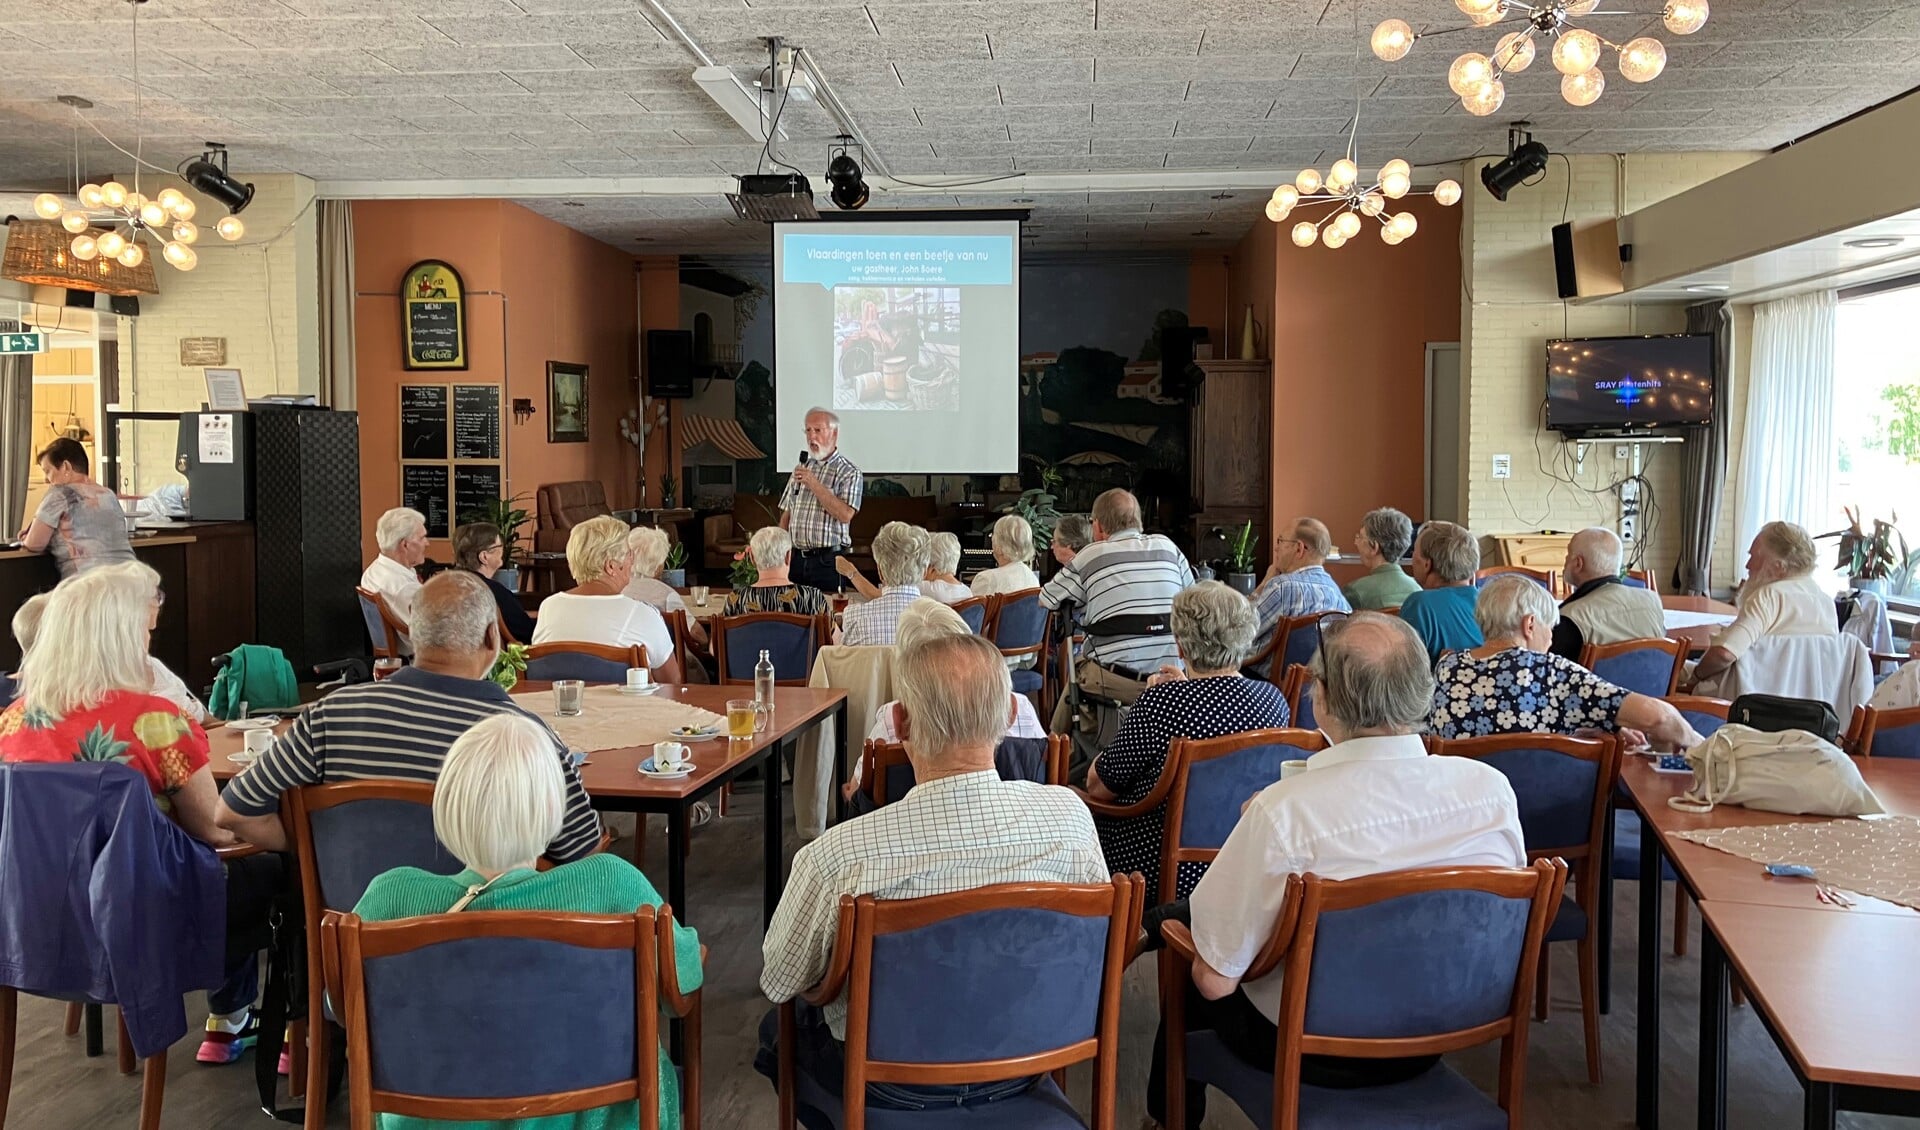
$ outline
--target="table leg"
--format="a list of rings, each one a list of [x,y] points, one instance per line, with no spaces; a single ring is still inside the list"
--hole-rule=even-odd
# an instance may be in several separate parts
[[[1615,837],[1613,810],[1609,809],[1604,826],[1600,870],[1600,897],[1598,901],[1598,933],[1597,976],[1598,1010],[1603,1016],[1610,1013],[1612,978],[1612,958],[1615,912],[1615,892],[1613,868]]]
[[[1650,821],[1640,821],[1640,847],[1638,981],[1636,1008],[1636,1123],[1640,1130],[1657,1130],[1659,1117],[1660,1055],[1660,970],[1662,887],[1662,854],[1659,836]]]
[[[102,1005],[93,1003],[83,1004],[84,1041],[85,1055],[89,1057],[97,1057],[103,1054],[104,1042]]]
[[[850,739],[848,731],[848,700],[843,698],[835,708],[835,741],[832,794],[836,823],[849,817],[848,805],[842,794],[842,787],[848,777],[848,752]]]
[[[762,772],[763,798],[763,930],[770,925],[784,889],[784,831],[779,767],[791,743],[784,742],[769,755]]]
[[[1727,1065],[1726,1051],[1729,972],[1726,954],[1713,931],[1703,919],[1701,961],[1698,1094],[1698,1130],[1724,1130]]]
[[[1805,1084],[1804,1127],[1808,1130],[1835,1130],[1838,1106],[1836,1089],[1833,1084],[1809,1081]]]

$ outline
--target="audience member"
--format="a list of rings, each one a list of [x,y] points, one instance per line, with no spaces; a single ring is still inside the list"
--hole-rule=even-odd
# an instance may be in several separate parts
[[[864,603],[851,605],[845,610],[842,627],[834,632],[834,643],[849,646],[874,645],[893,645],[900,614],[921,595],[919,587],[926,572],[930,554],[930,539],[925,530],[895,520],[885,524],[875,536],[871,549],[882,586]],[[858,573],[844,557],[838,563],[842,575],[858,578]]]
[[[996,565],[974,575],[970,590],[972,595],[979,596],[1017,592],[1039,587],[1040,582],[1031,565],[1035,550],[1032,526],[1020,515],[1006,515],[996,520],[991,532],[991,543]]]
[[[650,605],[663,614],[679,611],[686,614],[686,605],[678,591],[660,579],[672,542],[667,532],[656,527],[635,527],[627,536],[627,542],[634,555],[632,576],[624,590],[624,594],[634,600]],[[698,644],[705,644],[707,638],[705,630],[698,619],[689,615],[685,617],[688,637]]]
[[[427,540],[425,517],[418,511],[399,506],[384,512],[378,520],[375,533],[379,552],[363,573],[358,586],[382,597],[390,613],[399,620],[403,633],[402,638],[390,642],[401,654],[412,655],[410,626],[414,602],[422,585],[416,570],[425,559]]]
[[[922,597],[911,604],[901,615],[897,625],[895,647],[897,653],[939,636],[973,634],[966,622],[948,605],[929,597]],[[1002,736],[1043,740],[1048,736],[1028,696],[1010,692],[1011,701],[1007,727]],[[906,732],[904,703],[896,699],[879,707],[867,738],[890,743],[902,741]],[[851,785],[859,784],[856,766],[856,776]]]
[[[1645,747],[1649,738],[1670,748],[1688,748],[1702,740],[1676,709],[1661,699],[1630,692],[1603,679],[1573,661],[1548,651],[1558,613],[1548,590],[1524,575],[1508,574],[1492,577],[1480,591],[1475,615],[1485,642],[1479,647],[1454,651],[1438,661],[1430,731],[1442,739],[1534,732],[1578,734],[1584,731],[1620,732],[1632,748]]]
[[[639,869],[614,854],[598,854],[545,871],[536,870],[539,855],[563,833],[571,785],[553,754],[553,735],[536,720],[514,713],[498,713],[475,724],[447,747],[433,793],[433,819],[436,837],[466,869],[455,875],[438,875],[407,866],[376,876],[354,909],[363,920],[380,921],[462,911],[548,911],[627,916],[642,907],[659,907],[664,902]],[[680,993],[699,990],[703,979],[699,939],[694,930],[675,922],[672,943]],[[660,1093],[660,1125],[665,1130],[681,1126],[678,1075],[663,1050],[656,1053]],[[638,1109],[631,1102],[574,1117],[571,1126],[634,1126],[639,1124]],[[446,1028],[444,1054],[459,1055],[459,1025]],[[475,984],[476,1002],[483,1008],[489,985]]]
[[[577,583],[575,588],[548,596],[542,603],[532,643],[581,642],[625,648],[637,644],[645,648],[648,664],[657,671],[677,667],[671,635],[658,609],[627,596],[624,591],[633,573],[634,555],[627,542],[628,526],[618,518],[603,514],[572,526],[566,551],[569,569]]]
[[[1080,551],[1094,541],[1090,517],[1077,515],[1063,515],[1056,521],[1050,545],[1050,550],[1058,566],[1063,567],[1071,563]]]
[[[489,523],[472,523],[456,528],[453,543],[456,566],[476,574],[485,582],[495,603],[498,615],[514,641],[525,643],[531,640],[535,627],[534,619],[526,610],[518,595],[496,579],[506,559],[505,539],[498,527]]]
[[[1691,674],[1699,693],[1708,693],[1724,673],[1761,638],[1771,636],[1814,636],[1838,634],[1838,622],[1833,598],[1812,576],[1817,564],[1815,547],[1805,529],[1790,522],[1778,521],[1765,524],[1750,545],[1746,580],[1737,597],[1738,615],[1714,640]]]
[[[30,522],[16,535],[22,549],[35,553],[52,552],[63,579],[98,566],[134,560],[125,515],[113,490],[90,479],[87,448],[74,439],[63,437],[53,440],[38,456],[39,468],[48,486]]]
[[[1570,540],[1563,574],[1574,592],[1560,605],[1558,624],[1554,627],[1551,652],[1578,663],[1586,644],[1605,645],[1629,640],[1665,638],[1665,611],[1658,596],[1648,589],[1627,584],[1619,575],[1623,544],[1616,534],[1604,528],[1592,527],[1579,531]]]
[[[1198,954],[1186,1003],[1188,1030],[1212,1029],[1232,1053],[1255,1070],[1270,1071],[1275,1061],[1281,974],[1243,984],[1242,978],[1272,937],[1288,875],[1310,873],[1335,881],[1428,866],[1525,866],[1526,853],[1514,791],[1500,771],[1470,758],[1427,757],[1420,734],[1435,687],[1422,644],[1410,625],[1386,615],[1363,612],[1326,626],[1313,666],[1315,715],[1334,745],[1309,759],[1306,771],[1269,786],[1254,797],[1190,899],[1191,930]],[[1347,1088],[1408,1080],[1433,1067],[1437,1055],[1380,1060],[1308,1056],[1300,1064],[1303,1083]],[[1165,1121],[1164,1026],[1155,1044],[1147,1101],[1148,1114]],[[1199,1127],[1204,1119],[1205,1088],[1195,1085],[1185,1095],[1188,1126]]]
[[[921,594],[949,604],[969,599],[973,594],[967,585],[960,582],[957,575],[962,557],[962,549],[958,536],[947,532],[932,533],[929,540],[930,557],[924,580],[920,583]]]
[[[453,742],[477,723],[503,713],[531,717],[488,677],[501,647],[493,601],[480,580],[464,570],[438,574],[422,588],[415,612],[416,661],[384,680],[338,689],[296,716],[293,725],[246,772],[228,782],[219,803],[218,823],[267,850],[286,851],[288,839],[278,817],[281,793],[303,786],[352,780],[434,781]],[[545,855],[559,863],[582,858],[596,850],[601,830],[563,741],[548,731],[550,753],[561,766],[567,799],[565,820],[546,844]]]
[[[1165,627],[1174,597],[1195,581],[1189,562],[1173,542],[1160,534],[1143,534],[1140,504],[1132,494],[1116,487],[1095,499],[1092,516],[1093,544],[1080,552],[1043,586],[1040,601],[1051,610],[1069,604],[1076,608],[1089,640],[1074,673],[1081,689],[1131,705],[1145,687],[1147,678],[1162,665],[1177,659],[1177,647]],[[1068,708],[1064,695],[1051,726],[1056,732],[1068,729]]]
[[[1273,562],[1261,587],[1251,596],[1258,615],[1258,630],[1248,655],[1260,656],[1271,644],[1285,619],[1333,611],[1350,612],[1352,608],[1338,585],[1322,566],[1332,551],[1331,538],[1324,523],[1305,517],[1294,520],[1288,536],[1276,538]],[[1274,659],[1258,659],[1248,666],[1254,674],[1268,678]]]
[[[114,761],[130,766],[145,778],[160,808],[193,837],[218,848],[236,840],[216,823],[217,799],[204,732],[173,703],[155,694],[148,652],[152,623],[161,598],[156,573],[138,561],[92,569],[60,584],[49,597],[21,669],[22,694],[0,717],[0,761],[57,763]],[[258,1035],[250,1010],[258,991],[257,954],[268,942],[267,910],[287,879],[282,857],[263,853],[227,864],[227,928],[223,984],[208,993],[210,1015],[197,1059],[209,1063],[232,1063]]]
[[[1368,512],[1354,538],[1354,549],[1369,572],[1345,586],[1344,593],[1355,610],[1383,610],[1400,607],[1407,597],[1420,590],[1421,585],[1402,569],[1399,562],[1407,553],[1413,541],[1413,527],[1410,519],[1397,509],[1386,507]]]
[[[969,890],[1000,883],[1092,883],[1109,879],[1086,807],[1068,791],[1029,782],[1003,782],[995,770],[994,746],[1004,730],[1011,685],[1002,658],[990,642],[969,633],[923,640],[896,655],[893,672],[912,729],[905,743],[918,783],[905,797],[869,814],[836,825],[800,849],[763,945],[762,990],[775,1004],[790,1000],[823,979],[835,944],[841,897],[910,898]],[[798,1069],[837,1095],[844,1074],[845,995],[820,1009],[801,1003],[794,1053]],[[916,1110],[931,1104],[971,1106],[1022,1092],[1032,1085],[1032,1076],[992,1083],[926,1087],[869,1083],[867,1101],[873,1107]],[[776,1079],[778,1010],[763,1018],[756,1069]]]
[[[758,572],[757,580],[749,585],[736,587],[728,597],[723,610],[725,616],[735,616],[756,612],[776,612],[812,616],[822,615],[830,609],[826,595],[818,588],[797,584],[790,580],[792,542],[787,530],[778,526],[767,526],[755,531],[749,541],[748,551]]]
[[[1920,631],[1915,631],[1908,641],[1908,661],[1900,665],[1897,671],[1876,688],[1868,705],[1880,710],[1909,709],[1920,705],[1920,661]]]
[[[1421,638],[1432,662],[1437,662],[1442,652],[1479,646],[1483,641],[1474,616],[1477,593],[1474,586],[1480,558],[1477,541],[1470,531],[1453,523],[1434,520],[1423,526],[1412,552],[1413,575],[1423,589],[1408,596],[1401,605],[1400,615]]]
[[[156,657],[148,654],[146,661],[152,678],[151,693],[175,705],[183,715],[195,722],[205,724],[207,712],[203,702],[189,690],[184,681]],[[32,649],[51,593],[40,593],[28,598],[15,613],[11,625],[22,656]],[[139,560],[104,567],[116,570],[124,570],[157,593],[162,603],[165,595],[159,591],[159,574]],[[150,608],[147,626],[149,635],[157,624],[160,604],[155,602]]]
[[[1219,582],[1209,580],[1184,590],[1172,601],[1171,626],[1184,666],[1164,666],[1124,718],[1114,742],[1094,761],[1087,774],[1086,789],[1095,799],[1123,804],[1137,803],[1151,793],[1163,770],[1173,739],[1200,740],[1289,725],[1287,701],[1270,681],[1245,679],[1239,674],[1255,640],[1256,612],[1245,596]],[[1114,873],[1141,872],[1149,892],[1158,890],[1164,803],[1146,814],[1126,819],[1094,818],[1109,868]],[[1204,865],[1182,864],[1175,897],[1185,897],[1204,872]]]

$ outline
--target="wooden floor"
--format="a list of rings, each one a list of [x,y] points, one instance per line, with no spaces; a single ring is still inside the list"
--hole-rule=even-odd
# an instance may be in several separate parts
[[[760,852],[758,802],[749,790],[735,797],[728,818],[696,831],[689,871],[692,922],[711,949],[706,996],[704,1124],[711,1128],[764,1128],[774,1124],[774,1091],[751,1067],[756,1027],[768,1006],[758,991],[760,920]],[[1602,1018],[1606,1083],[1597,1089],[1586,1084],[1571,945],[1556,946],[1553,1019],[1532,1028],[1525,1124],[1532,1130],[1631,1126],[1633,1110],[1635,886],[1620,882],[1615,955],[1617,979],[1613,1012]],[[59,1004],[23,998],[10,1125],[33,1130],[134,1126],[140,1079],[116,1074],[109,1026],[108,1055],[89,1061],[76,1040],[62,1037]],[[270,1125],[253,1097],[251,1054],[236,1065],[209,1069],[194,1062],[197,1032],[172,1049],[163,1125],[180,1128],[259,1128]],[[1801,1092],[1750,1009],[1738,1009],[1730,1020],[1729,1124],[1730,1128],[1798,1126]],[[1672,1128],[1694,1126],[1694,1056],[1697,1009],[1697,960],[1666,957],[1663,1125]],[[1143,1118],[1144,1079],[1156,1015],[1152,964],[1142,961],[1128,975],[1119,1092],[1120,1128],[1133,1130]],[[1456,1057],[1456,1066],[1490,1090],[1497,1065],[1493,1049]],[[1217,1096],[1206,1126],[1237,1129],[1250,1125]],[[650,873],[663,887],[661,825],[655,820],[649,841]],[[1843,1127],[1907,1126],[1898,1119],[1842,1114]],[[1069,1094],[1085,1107],[1088,1077],[1083,1070],[1070,1079]],[[203,1001],[190,1000],[189,1020],[198,1029]],[[329,1125],[346,1127],[344,1108],[333,1110]],[[617,842],[617,851],[631,848],[631,838]]]

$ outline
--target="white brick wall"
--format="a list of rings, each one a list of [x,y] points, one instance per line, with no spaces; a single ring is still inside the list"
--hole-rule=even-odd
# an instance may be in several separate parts
[[[1540,182],[1515,190],[1503,204],[1479,187],[1480,161],[1467,170],[1462,237],[1463,492],[1461,511],[1470,527],[1482,535],[1550,529],[1568,532],[1591,524],[1617,528],[1620,504],[1607,487],[1628,473],[1629,463],[1614,460],[1614,444],[1590,443],[1582,471],[1567,475],[1560,462],[1574,450],[1541,427],[1545,382],[1545,342],[1551,338],[1679,332],[1685,328],[1683,306],[1650,304],[1563,305],[1556,296],[1550,229],[1559,222],[1618,216],[1723,174],[1761,156],[1753,153],[1663,153],[1617,157],[1605,155],[1554,156]],[[1650,531],[1643,515],[1646,563],[1665,579],[1677,558],[1680,541],[1680,448],[1647,446],[1645,470],[1659,514]],[[1502,482],[1491,477],[1494,454],[1512,456],[1512,477]],[[1729,390],[1736,416],[1740,407],[1738,387]],[[1716,569],[1716,585],[1730,581]]]

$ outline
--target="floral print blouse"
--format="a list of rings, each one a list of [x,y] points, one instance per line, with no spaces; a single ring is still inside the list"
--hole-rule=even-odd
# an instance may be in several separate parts
[[[117,761],[143,773],[163,811],[171,811],[169,797],[208,762],[208,741],[203,730],[166,699],[140,692],[114,691],[90,709],[63,717],[28,710],[22,698],[0,713],[0,761],[18,763]]]
[[[1615,731],[1618,713],[1629,691],[1604,680],[1578,664],[1558,655],[1511,647],[1480,659],[1468,651],[1450,652],[1438,663],[1430,729],[1435,736],[1445,739],[1531,732],[1569,734],[1582,728]]]

